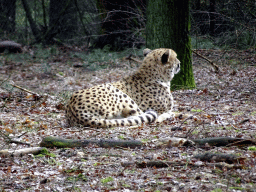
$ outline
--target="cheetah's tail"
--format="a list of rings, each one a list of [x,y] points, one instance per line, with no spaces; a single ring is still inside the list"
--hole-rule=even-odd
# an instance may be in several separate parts
[[[153,111],[154,110],[149,110],[142,114],[137,116],[131,116],[127,118],[119,119],[100,119],[96,124],[95,122],[95,126],[100,128],[101,127],[112,127],[127,126],[131,126],[140,125],[143,123],[151,123],[155,121],[156,121],[157,117],[158,117],[157,112]]]

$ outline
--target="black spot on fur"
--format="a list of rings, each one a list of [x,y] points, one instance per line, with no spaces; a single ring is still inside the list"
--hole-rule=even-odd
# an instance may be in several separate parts
[[[131,115],[135,114],[137,112],[134,110],[132,110],[128,113]]]

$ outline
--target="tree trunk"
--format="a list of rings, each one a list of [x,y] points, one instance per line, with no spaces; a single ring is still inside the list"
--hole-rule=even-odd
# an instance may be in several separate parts
[[[95,43],[95,47],[103,48],[105,45],[109,45],[112,50],[121,50],[125,47],[132,47],[134,46],[139,47],[142,43],[139,38],[133,35],[137,28],[143,28],[143,21],[141,21],[145,12],[145,8],[146,0],[128,0],[124,1],[108,0],[97,0],[97,7],[101,15],[101,36],[97,39]]]
[[[49,15],[49,25],[51,30],[49,38],[50,40],[53,36],[57,35],[58,38],[63,41],[71,38],[75,35],[77,30],[78,30],[78,21],[77,12],[74,0],[51,0],[50,2]]]
[[[28,4],[26,0],[22,0],[22,2],[24,9],[26,13],[26,16],[28,20],[33,34],[36,40],[36,41],[40,41],[40,33],[36,25],[36,24],[33,19],[32,16],[29,5]]]
[[[9,33],[13,33],[15,30],[15,23],[16,5],[16,0],[0,0],[0,32],[7,31]]]
[[[172,89],[177,88],[187,88],[185,89],[195,88],[195,84],[192,67],[192,60],[191,39],[189,33],[190,29],[189,0],[149,0],[147,8],[146,40],[146,44],[148,48],[153,49],[163,47],[167,48],[171,48],[176,52],[181,63],[181,68],[180,72],[176,75],[172,81]]]

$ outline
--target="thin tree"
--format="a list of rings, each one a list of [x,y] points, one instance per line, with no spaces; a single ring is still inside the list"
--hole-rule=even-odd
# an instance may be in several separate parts
[[[191,40],[189,32],[190,30],[190,13],[189,0],[149,0],[147,6],[146,41],[146,46],[151,49],[159,48],[163,47],[166,48],[170,48],[176,51],[178,58],[181,62],[181,68],[180,72],[176,75],[172,81],[172,89],[181,88],[195,88],[195,83],[193,74],[192,63],[192,57]]]
[[[22,2],[24,9],[26,13],[26,16],[29,22],[31,29],[32,32],[36,40],[36,41],[40,41],[41,38],[40,37],[41,34],[34,20],[33,19],[32,15],[31,10],[27,1],[28,0],[22,0]]]

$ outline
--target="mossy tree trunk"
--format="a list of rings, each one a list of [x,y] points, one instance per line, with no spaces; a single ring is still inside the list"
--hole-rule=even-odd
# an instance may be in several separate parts
[[[147,13],[146,36],[146,46],[151,49],[159,48],[163,47],[168,48],[175,50],[181,63],[181,68],[180,72],[176,75],[172,81],[172,89],[181,88],[189,89],[191,88],[195,88],[195,84],[192,67],[192,60],[191,39],[189,33],[190,29],[189,0],[149,0],[147,7]]]

